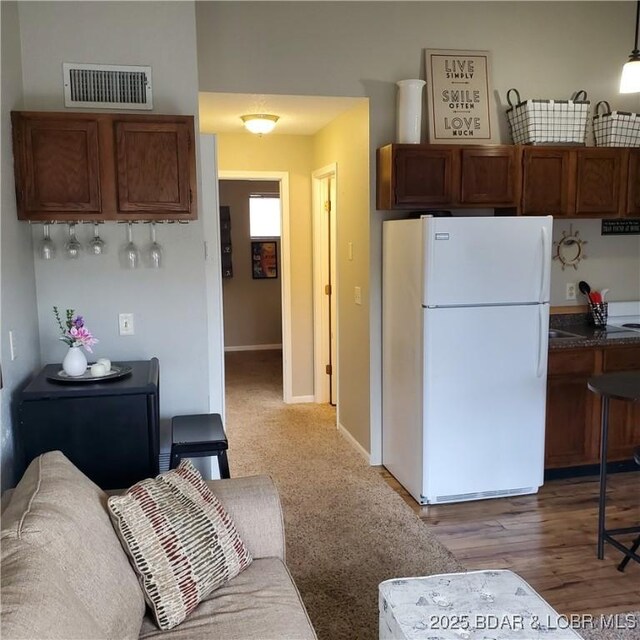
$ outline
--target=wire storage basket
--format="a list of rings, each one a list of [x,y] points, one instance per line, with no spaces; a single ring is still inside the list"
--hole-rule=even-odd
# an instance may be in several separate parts
[[[596,147],[640,147],[640,114],[618,111],[612,111],[608,101],[601,101],[596,104],[593,120],[593,128]]]
[[[506,112],[514,144],[551,144],[555,143],[572,144],[585,144],[586,129],[590,106],[586,92],[582,90],[575,93],[570,100],[551,100],[533,99],[522,101],[519,92],[513,88],[507,92],[507,100],[509,107]],[[516,101],[512,102],[512,93],[516,95]]]

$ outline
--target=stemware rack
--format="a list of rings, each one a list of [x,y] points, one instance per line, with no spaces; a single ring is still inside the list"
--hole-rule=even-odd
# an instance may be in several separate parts
[[[69,220],[67,221],[29,221],[30,225],[43,225],[44,231],[44,239],[47,248],[43,251],[36,246],[35,251],[39,254],[41,259],[50,260],[58,256],[77,259],[84,254],[95,256],[104,255],[107,244],[104,240],[100,239],[101,246],[99,251],[92,250],[95,246],[95,241],[98,236],[97,227],[110,223],[102,221],[81,221]],[[145,249],[147,265],[158,269],[161,265],[161,256],[164,250],[156,239],[155,226],[160,225],[184,225],[189,224],[189,220],[177,220],[171,219],[167,220],[130,221],[126,220],[114,221],[118,225],[127,225],[128,237],[130,237],[132,228],[138,224],[151,225],[151,241]],[[63,251],[57,251],[57,247],[50,236],[50,228],[58,225],[67,227],[70,236],[75,237],[78,227],[87,226],[91,228],[91,234],[74,256],[69,256],[65,250],[65,242],[61,243],[59,248]],[[122,266],[126,268],[138,268],[140,261],[138,260],[133,262],[124,260]],[[129,240],[125,245],[132,244]]]

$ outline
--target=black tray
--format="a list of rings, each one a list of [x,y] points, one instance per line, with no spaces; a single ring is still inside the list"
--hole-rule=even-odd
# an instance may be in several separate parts
[[[120,379],[132,373],[132,367],[127,365],[112,365],[110,372],[103,376],[91,376],[90,365],[83,375],[74,377],[68,375],[61,369],[56,373],[51,375],[47,375],[47,379],[54,382],[58,382],[70,384],[87,383],[97,383],[107,381]]]

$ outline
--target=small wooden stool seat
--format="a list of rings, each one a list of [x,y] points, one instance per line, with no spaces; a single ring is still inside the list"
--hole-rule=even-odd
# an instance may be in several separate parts
[[[172,420],[172,441],[170,465],[171,469],[176,468],[182,458],[209,457],[217,457],[221,479],[230,477],[227,455],[228,444],[220,414],[196,414],[191,415],[174,416]]]

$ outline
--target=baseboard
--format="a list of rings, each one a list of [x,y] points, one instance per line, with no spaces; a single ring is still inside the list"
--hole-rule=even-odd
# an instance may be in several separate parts
[[[308,395],[306,396],[292,396],[287,402],[288,404],[315,403],[315,395]]]
[[[252,351],[271,350],[282,350],[282,344],[262,344],[260,345],[251,345],[229,346],[224,347],[225,352]]]
[[[338,422],[338,430],[345,438],[363,457],[368,464],[370,464],[370,455],[345,427]]]

